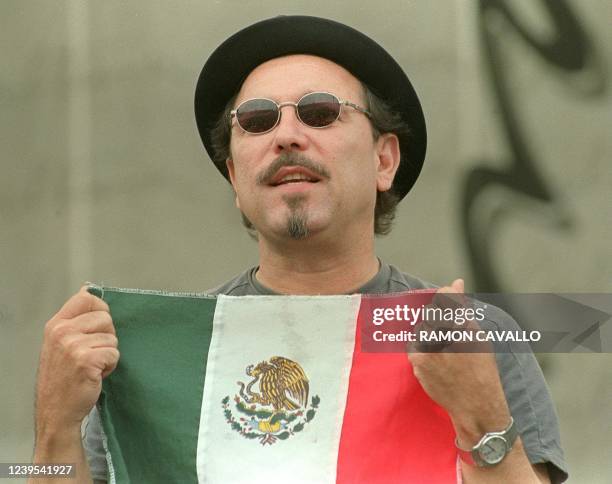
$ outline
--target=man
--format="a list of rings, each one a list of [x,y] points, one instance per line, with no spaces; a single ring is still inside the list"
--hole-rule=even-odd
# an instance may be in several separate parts
[[[426,140],[424,119],[417,96],[403,71],[384,49],[364,35],[344,25],[315,17],[277,17],[248,27],[227,40],[211,55],[201,74],[196,93],[196,119],[205,147],[221,173],[231,182],[245,223],[258,239],[259,265],[211,292],[218,295],[387,293],[433,287],[380,261],[374,253],[374,234],[388,232],[395,207],[416,181],[424,159]],[[537,363],[532,354],[481,354],[413,353],[409,356],[415,374],[429,396],[448,412],[456,433],[464,482],[561,482],[566,476],[554,409]],[[36,462],[76,462],[80,481],[104,480],[106,475],[100,423],[94,408],[87,427],[85,444],[92,473],[88,469],[80,435],[80,423],[94,405],[101,389],[101,380],[114,369],[120,357],[107,304],[82,289],[47,323],[41,358],[37,394],[37,439],[35,455]],[[513,444],[510,449],[483,449],[485,436],[496,431]],[[462,279],[438,290],[442,293],[463,293]],[[487,453],[498,453],[490,462]],[[508,318],[495,311],[495,318]]]

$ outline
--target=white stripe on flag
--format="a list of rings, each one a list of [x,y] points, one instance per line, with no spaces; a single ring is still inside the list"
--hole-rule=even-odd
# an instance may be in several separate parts
[[[360,295],[348,296],[267,296],[242,297],[218,296],[204,387],[197,454],[197,475],[200,483],[307,482],[316,483],[335,482],[338,449],[353,354],[356,322],[360,304]],[[234,398],[240,392],[239,381],[247,385],[241,396],[266,393],[259,387],[260,379],[249,390],[248,385],[255,378],[245,373],[248,366],[270,361],[275,356],[284,357],[301,366],[309,381],[308,403],[302,415],[289,423],[282,423],[290,435],[282,440],[277,437],[283,432],[268,430],[269,441],[262,445],[266,432],[257,424],[257,419],[238,409]],[[230,410],[233,421],[242,425],[254,438],[248,438],[232,427],[223,410]],[[320,399],[313,418],[306,422],[307,409],[312,409],[313,396]],[[270,406],[255,405],[257,409],[271,410]],[[224,408],[221,400],[230,397]]]

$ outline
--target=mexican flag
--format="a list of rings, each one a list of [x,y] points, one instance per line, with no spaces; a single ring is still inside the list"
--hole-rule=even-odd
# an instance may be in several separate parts
[[[89,290],[109,303],[118,338],[121,356],[118,367],[104,382],[98,405],[105,432],[109,482],[130,483],[356,483],[438,483],[459,482],[453,427],[446,412],[428,397],[413,374],[405,348],[405,341],[378,349],[362,344],[362,338],[371,339],[374,315],[402,316],[395,308],[429,303],[433,294],[427,291],[381,296],[215,296],[122,289],[93,286]]]

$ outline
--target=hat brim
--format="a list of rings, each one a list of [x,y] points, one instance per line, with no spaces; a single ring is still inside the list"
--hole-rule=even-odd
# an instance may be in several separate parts
[[[224,41],[211,55],[203,67],[197,83],[195,95],[195,113],[198,130],[209,156],[214,160],[211,133],[223,112],[228,101],[235,95],[250,72],[259,65],[271,59],[292,54],[311,54],[328,59],[344,67],[399,113],[410,129],[409,133],[399,135],[401,160],[393,185],[394,190],[401,199],[409,192],[419,175],[424,161],[427,141],[425,120],[419,99],[410,81],[402,69],[386,50],[366,35],[346,25],[327,19],[308,16],[280,16],[261,21],[243,29]],[[216,163],[217,169],[228,179],[226,163]]]

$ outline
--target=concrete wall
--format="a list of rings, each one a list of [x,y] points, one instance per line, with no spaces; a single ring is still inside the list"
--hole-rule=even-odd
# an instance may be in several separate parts
[[[242,229],[230,189],[213,168],[199,141],[192,112],[194,82],[210,51],[232,32],[254,21],[282,13],[312,14],[338,19],[372,36],[395,55],[420,92],[428,121],[430,146],[424,172],[416,187],[400,206],[393,234],[378,243],[380,256],[409,272],[440,284],[462,275],[473,290],[612,292],[612,182],[611,157],[612,97],[609,73],[612,62],[612,4],[604,0],[557,1],[553,10],[569,26],[559,34],[543,2],[524,0],[501,2],[514,9],[507,12],[475,0],[356,2],[303,1],[55,2],[10,0],[0,3],[1,78],[0,295],[0,462],[29,461],[33,442],[32,403],[36,366],[44,322],[87,279],[117,286],[204,291],[256,262],[256,247]],[[611,477],[612,359],[609,355],[545,355],[541,359],[561,417],[563,440],[575,482],[608,482]],[[495,183],[481,173],[514,173],[513,183]]]

